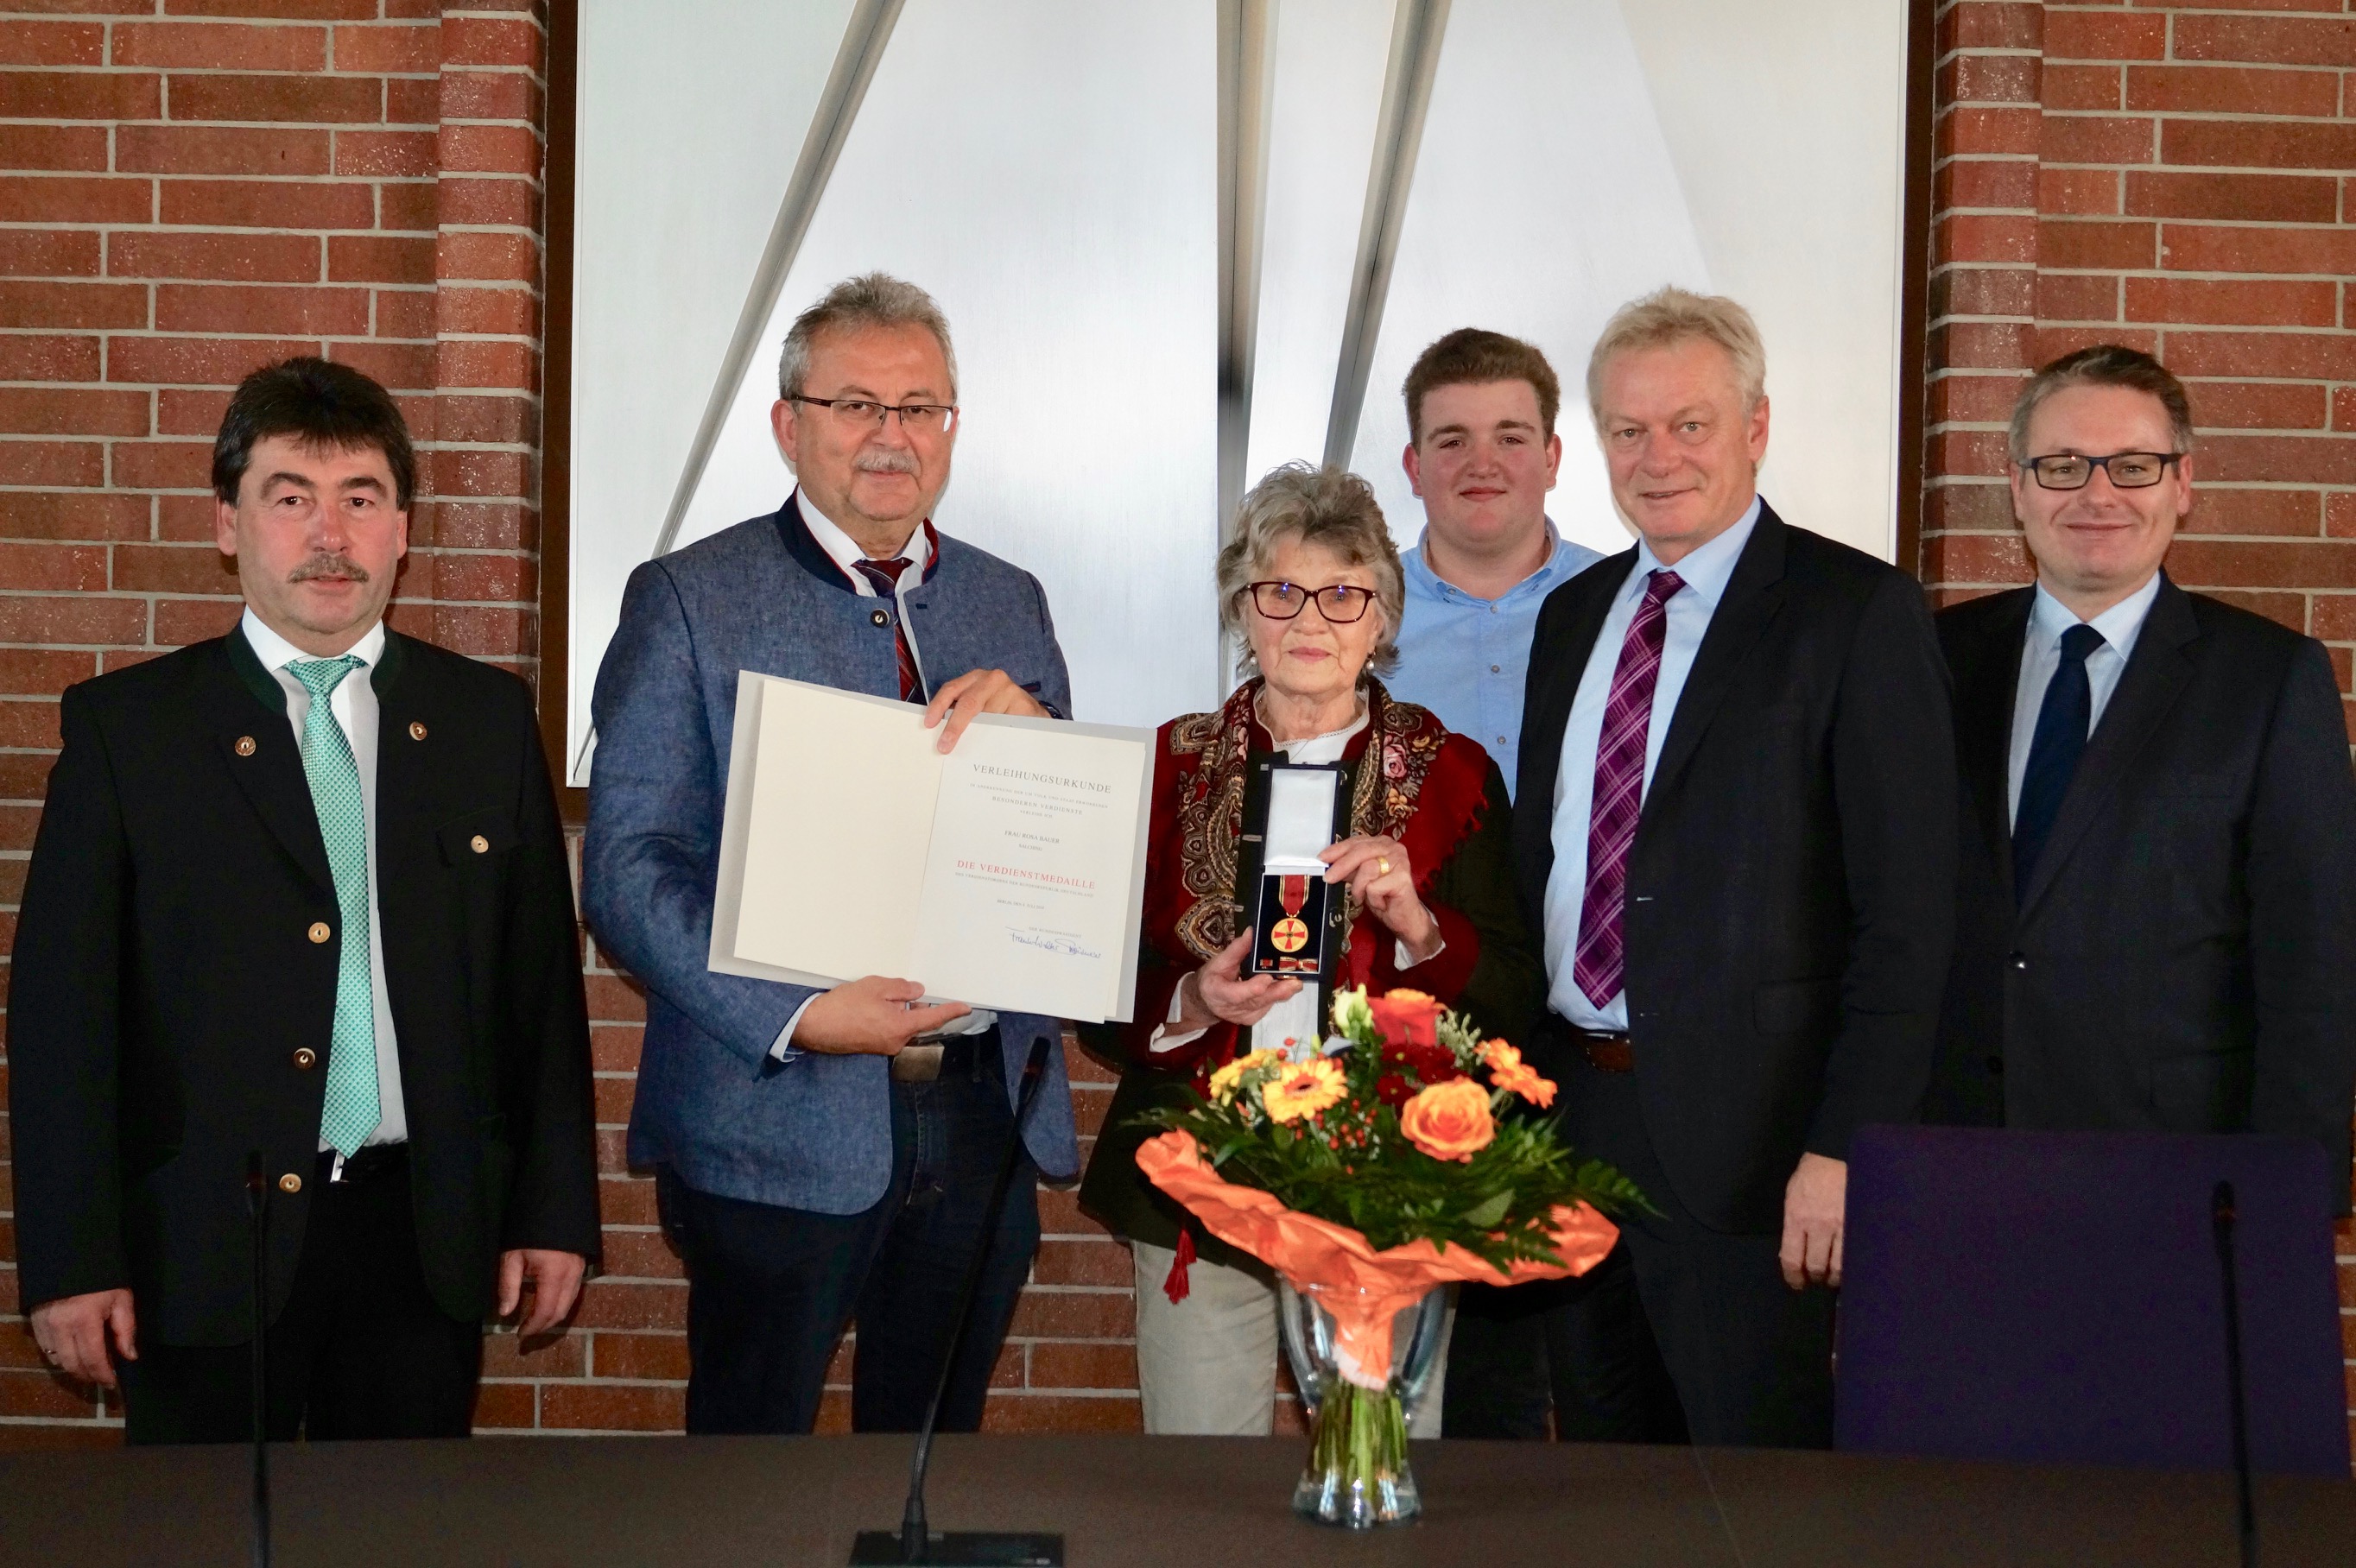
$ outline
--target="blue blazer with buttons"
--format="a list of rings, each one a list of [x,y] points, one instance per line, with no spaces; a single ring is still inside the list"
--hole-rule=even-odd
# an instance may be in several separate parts
[[[861,597],[815,539],[790,497],[784,507],[637,568],[627,582],[618,627],[599,670],[592,708],[597,733],[583,867],[584,912],[599,943],[647,987],[648,1013],[627,1147],[632,1165],[669,1164],[691,1188],[722,1196],[827,1213],[857,1213],[884,1195],[893,1158],[888,1063],[883,1056],[796,1053],[779,1064],[769,1051],[811,988],[712,973],[706,966],[739,672],[745,669],[888,698],[898,692],[893,602]],[[1067,675],[1041,586],[1028,572],[945,536],[933,571],[904,598],[926,679],[934,687],[975,669],[1001,668],[1058,716],[1071,711]],[[1049,1070],[1026,1127],[1027,1147],[1044,1176],[1072,1177],[1079,1166],[1058,1019],[1009,1013],[999,1019],[1011,1096],[1034,1039],[1050,1040]]]

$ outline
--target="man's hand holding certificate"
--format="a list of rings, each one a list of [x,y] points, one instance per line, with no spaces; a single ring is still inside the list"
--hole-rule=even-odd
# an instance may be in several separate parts
[[[822,1050],[889,1051],[916,1033],[945,1026],[974,1007],[1097,1021],[1126,1019],[1130,1009],[1144,851],[1151,733],[989,711],[1015,706],[1020,688],[992,693],[986,673],[945,685],[930,709],[745,672],[741,677],[710,965],[714,971],[836,987],[814,1045]],[[956,1001],[910,1009],[926,998]]]

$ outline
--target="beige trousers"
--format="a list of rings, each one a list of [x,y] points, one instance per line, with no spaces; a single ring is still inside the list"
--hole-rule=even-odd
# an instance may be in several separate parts
[[[1136,1296],[1136,1338],[1144,1427],[1148,1434],[1253,1436],[1272,1433],[1280,1340],[1278,1291],[1272,1276],[1259,1264],[1234,1268],[1198,1258],[1189,1264],[1189,1295],[1173,1305],[1163,1287],[1176,1254],[1170,1249],[1135,1241],[1132,1246]],[[1451,1304],[1432,1381],[1410,1424],[1411,1437],[1440,1437],[1447,1345],[1454,1323]]]

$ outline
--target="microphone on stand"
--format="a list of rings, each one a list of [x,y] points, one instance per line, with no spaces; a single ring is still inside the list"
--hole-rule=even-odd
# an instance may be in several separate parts
[[[969,1263],[955,1314],[956,1326],[915,1448],[910,1487],[899,1531],[864,1531],[856,1536],[850,1562],[856,1568],[890,1564],[922,1564],[936,1568],[1064,1568],[1063,1536],[1051,1532],[929,1532],[923,1493],[936,1423],[960,1349],[997,1222],[1023,1147],[1023,1126],[1044,1077],[1049,1042],[1044,1037],[1035,1040],[1022,1075],[1013,1124],[985,1214],[980,1241]]]
[[[252,1251],[251,1373],[252,1454],[252,1563],[255,1568],[270,1568],[272,1558],[271,1507],[268,1473],[265,1335],[266,1320],[266,1255],[265,1252],[267,1187],[262,1153],[257,1149],[249,1152],[246,1175],[246,1194]]]
[[[2235,1189],[2230,1180],[2220,1180],[2212,1192],[2212,1226],[2223,1286],[2225,1343],[2230,1396],[2233,1456],[2237,1486],[2240,1555],[2243,1568],[2256,1568],[2257,1548],[2243,1362],[2233,1233],[2236,1218]]]

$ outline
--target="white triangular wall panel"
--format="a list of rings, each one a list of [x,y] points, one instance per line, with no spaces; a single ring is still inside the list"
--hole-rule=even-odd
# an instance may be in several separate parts
[[[570,638],[573,661],[568,692],[569,759],[585,744],[594,674],[616,619],[626,574],[651,552],[852,8],[852,0],[700,0],[691,27],[673,6],[639,0],[582,0],[580,14],[573,299]]]
[[[1279,0],[1274,8],[1273,68],[1246,485],[1287,461],[1321,462],[1333,395],[1393,27],[1394,5],[1363,0]]]
[[[1710,0],[1630,0],[1623,8],[1713,280],[1752,309],[1767,345],[1772,430],[1762,488],[1786,518],[1889,560],[1895,549],[1906,7],[1849,0],[1776,0],[1772,5]]]
[[[1566,536],[1609,554],[1631,538],[1617,517],[1586,410],[1582,381],[1588,352],[1608,316],[1623,301],[1669,282],[1707,289],[1711,281],[1640,62],[1614,0],[1452,0],[1351,465],[1371,481],[1402,549],[1420,537],[1424,518],[1400,465],[1408,434],[1401,385],[1415,358],[1432,340],[1459,326],[1480,325],[1531,340],[1547,355],[1564,386],[1559,435],[1566,453],[1548,512]]]
[[[1210,3],[1102,5],[1085,0],[910,0],[895,27],[689,514],[681,544],[778,506],[793,483],[775,446],[768,413],[776,395],[776,350],[793,317],[841,278],[878,267],[926,287],[950,319],[959,363],[961,416],[952,480],[935,514],[939,528],[1030,570],[1043,581],[1071,669],[1077,718],[1147,725],[1215,702],[1216,100],[1215,10]]]

